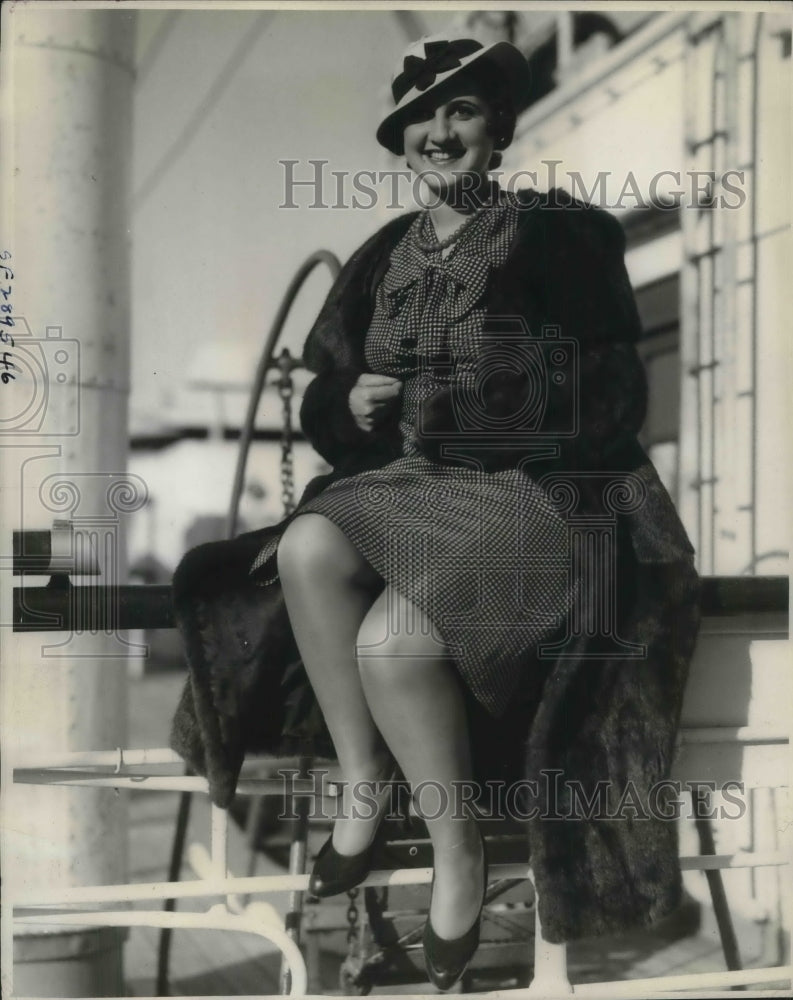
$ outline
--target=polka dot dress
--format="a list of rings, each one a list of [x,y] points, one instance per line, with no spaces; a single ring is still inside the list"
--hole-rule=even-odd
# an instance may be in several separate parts
[[[418,406],[421,399],[456,379],[465,386],[473,379],[485,310],[483,298],[492,269],[503,264],[516,231],[519,208],[514,200],[504,196],[496,205],[479,213],[445,252],[431,247],[436,239],[429,215],[421,212],[392,253],[390,265],[376,293],[375,309],[365,344],[365,358],[370,371],[403,379],[400,421],[403,455],[381,468],[337,480],[295,513],[319,512],[337,524],[386,582],[425,612],[431,621],[440,652],[445,645],[476,698],[496,717],[505,711],[533,648],[557,629],[572,604],[566,524],[542,488],[523,472],[512,469],[490,472],[433,462],[420,453],[412,436]],[[277,579],[277,536],[270,539],[253,564],[257,584],[267,585]]]

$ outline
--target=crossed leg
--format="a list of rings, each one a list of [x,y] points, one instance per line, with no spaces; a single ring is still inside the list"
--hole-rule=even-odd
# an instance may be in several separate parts
[[[303,513],[288,526],[277,548],[279,574],[295,639],[334,744],[344,776],[349,783],[386,778],[389,748],[414,790],[421,785],[437,791],[439,798],[425,806],[425,817],[433,845],[435,878],[431,911],[432,926],[440,937],[454,938],[467,931],[476,918],[481,898],[483,857],[476,822],[470,814],[451,809],[461,785],[472,777],[467,722],[460,681],[454,664],[425,614],[384,582],[340,529],[322,514]],[[354,817],[346,807],[334,826],[333,845],[340,854],[355,854],[368,845],[380,817]]]

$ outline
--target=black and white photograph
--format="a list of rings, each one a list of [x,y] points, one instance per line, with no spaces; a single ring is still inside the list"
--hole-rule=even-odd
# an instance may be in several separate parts
[[[792,3],[401,3],[6,0],[0,21],[0,499],[0,824],[2,995],[7,998],[429,996],[453,992],[493,998],[790,996],[793,834],[790,797],[793,670],[789,629],[793,114]]]

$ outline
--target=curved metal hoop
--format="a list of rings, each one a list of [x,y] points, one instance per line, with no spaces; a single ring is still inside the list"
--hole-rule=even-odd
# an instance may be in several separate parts
[[[240,436],[239,450],[227,522],[227,537],[233,538],[237,529],[240,503],[248,457],[258,408],[267,372],[270,368],[279,337],[294,301],[307,278],[319,264],[326,263],[334,282],[342,267],[337,257],[330,251],[320,249],[309,256],[296,273],[287,289],[271,327],[257,367],[251,391],[245,420]]]
[[[213,905],[206,912],[128,911],[117,911],[79,912],[22,916],[18,919],[20,923],[35,924],[91,925],[125,927],[157,927],[170,930],[181,929],[230,931],[248,933],[263,938],[277,947],[288,963],[291,974],[291,996],[303,996],[307,988],[307,969],[300,949],[279,924],[276,913],[266,904],[253,902],[241,913],[232,913],[222,904]]]

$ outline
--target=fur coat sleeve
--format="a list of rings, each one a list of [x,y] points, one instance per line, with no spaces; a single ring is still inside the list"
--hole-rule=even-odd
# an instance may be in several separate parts
[[[650,923],[676,906],[681,890],[675,823],[660,816],[658,785],[669,773],[686,676],[698,626],[698,582],[692,550],[671,501],[635,437],[644,417],[647,387],[635,346],[641,331],[623,260],[624,236],[616,220],[557,191],[544,199],[532,192],[506,263],[492,275],[487,291],[485,331],[496,342],[503,317],[517,317],[548,372],[541,417],[531,428],[548,447],[538,450],[523,434],[475,457],[489,469],[521,464],[553,489],[569,486],[571,523],[609,523],[616,553],[612,579],[615,616],[607,641],[569,629],[554,652],[527,663],[526,682],[504,718],[496,720],[469,706],[476,770],[480,781],[523,779],[528,795],[525,818],[544,931],[550,941],[565,941]],[[228,541],[201,546],[186,554],[174,577],[174,600],[191,675],[173,725],[172,744],[197,771],[208,775],[214,802],[229,805],[245,750],[333,752],[299,659],[278,585],[258,588],[248,570],[263,539],[284,529],[284,522]],[[300,419],[306,435],[335,471],[308,484],[304,500],[338,476],[381,466],[401,452],[394,422],[363,433],[351,418],[346,397],[365,366],[363,347],[377,285],[387,266],[390,251],[406,230],[412,216],[403,216],[381,229],[347,262],[305,343],[304,362],[317,375],[305,393]],[[418,446],[438,461],[459,461],[467,440],[451,390],[443,389],[425,401],[414,428]],[[478,404],[489,417],[518,412],[530,387],[519,372],[499,371],[482,385]],[[552,351],[559,336],[576,346],[560,366]],[[582,798],[596,807],[581,810]]]
[[[374,432],[362,431],[354,421],[348,402],[349,392],[366,368],[363,355],[365,338],[372,312],[374,291],[387,266],[389,250],[405,232],[413,214],[392,221],[372,237],[355,253],[342,270],[305,342],[302,360],[309,370],[317,373],[305,392],[300,413],[301,426],[317,452],[338,470],[348,474],[358,470],[382,465],[400,454],[401,444],[395,419],[383,424]]]

